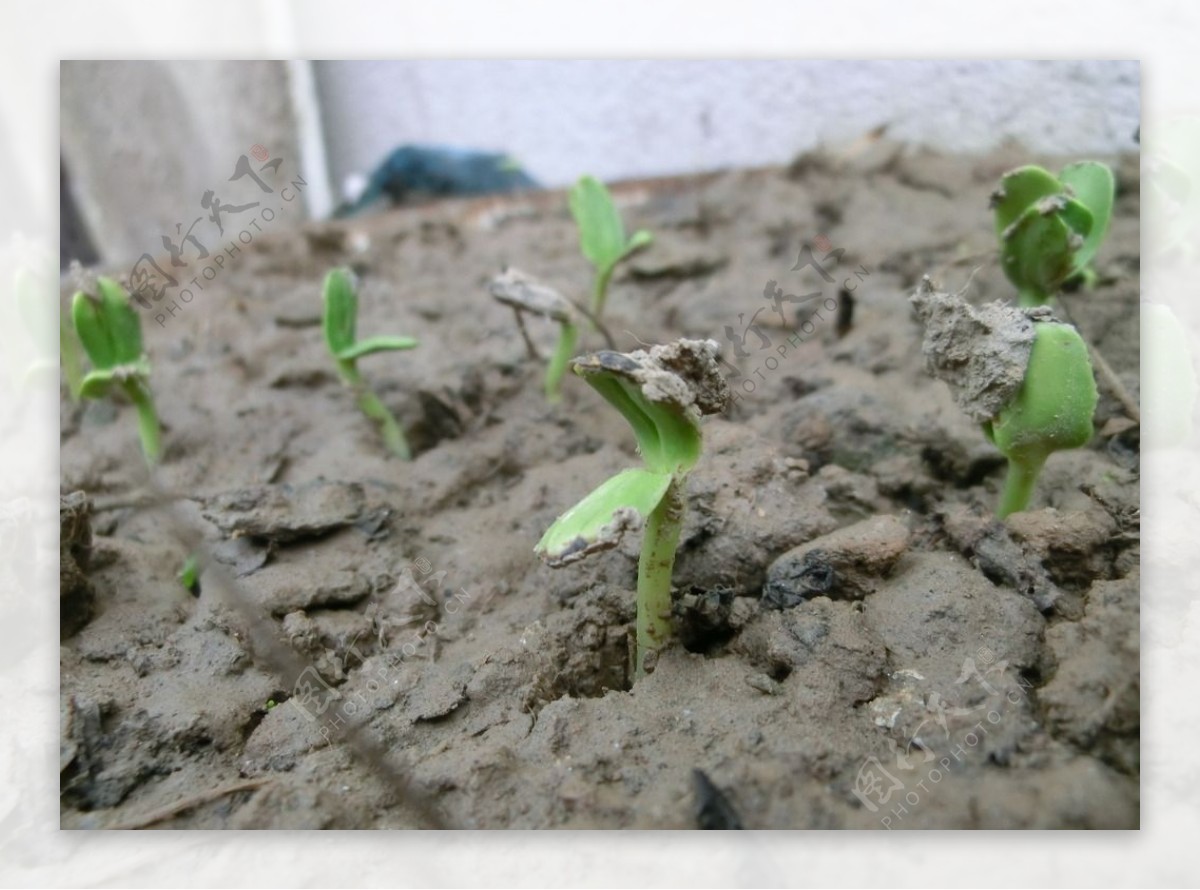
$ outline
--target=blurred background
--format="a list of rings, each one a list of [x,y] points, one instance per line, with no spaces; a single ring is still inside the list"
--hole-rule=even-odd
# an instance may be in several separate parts
[[[1066,154],[1105,153],[1134,149],[1140,106],[1139,62],[1094,61],[450,61],[420,60],[380,62],[238,61],[63,61],[61,68],[61,261],[125,262],[159,246],[165,233],[179,241],[206,191],[223,202],[242,185],[227,184],[239,158],[257,145],[282,163],[282,179],[304,178],[303,198],[281,208],[283,217],[326,219],[398,145],[441,145],[506,153],[543,186],[563,186],[584,172],[614,180],[788,162],[804,150],[848,141],[884,126],[889,138],[951,151],[984,151],[1013,140],[1032,150]]]

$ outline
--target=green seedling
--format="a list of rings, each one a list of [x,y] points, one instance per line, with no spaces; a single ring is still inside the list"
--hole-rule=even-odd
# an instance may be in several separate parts
[[[100,276],[96,282],[97,296],[80,290],[74,296],[72,306],[72,323],[93,368],[84,376],[80,386],[80,396],[89,399],[99,399],[107,396],[115,386],[125,392],[137,411],[140,440],[146,460],[152,466],[157,463],[161,452],[160,425],[149,386],[150,364],[144,353],[140,317],[130,306],[128,295],[118,282]]]
[[[195,554],[191,554],[186,559],[183,566],[177,575],[177,579],[184,588],[195,597],[200,594],[200,568],[198,560]]]
[[[356,340],[358,302],[356,281],[351,270],[337,267],[327,275],[324,285],[324,334],[329,351],[335,360],[339,375],[343,381],[354,393],[360,408],[367,417],[378,423],[386,446],[391,453],[405,460],[411,460],[411,452],[399,423],[378,397],[368,388],[357,368],[357,361],[364,356],[380,352],[413,349],[419,342],[411,337],[383,336]]]
[[[931,373],[949,384],[960,407],[981,425],[985,434],[1008,459],[1008,473],[996,514],[1001,518],[1027,508],[1038,477],[1048,457],[1055,451],[1085,446],[1091,437],[1098,395],[1087,347],[1075,327],[1055,320],[1046,307],[1022,310],[998,302],[975,308],[956,295],[935,292],[927,277],[911,300],[926,329],[923,350]]]
[[[537,353],[524,327],[522,315],[526,313],[548,318],[560,325],[559,341],[546,367],[544,387],[547,398],[552,403],[560,400],[562,380],[578,344],[583,321],[587,319],[612,347],[612,341],[601,320],[610,280],[620,262],[652,241],[650,233],[642,229],[627,238],[622,220],[607,188],[594,177],[586,176],[580,179],[570,192],[569,205],[579,230],[581,251],[595,269],[589,305],[575,304],[552,289],[515,270],[509,270],[491,282],[490,290],[498,301],[513,308],[528,350],[535,358]]]
[[[578,308],[556,291],[518,270],[511,268],[492,280],[488,288],[497,301],[513,309],[528,351],[532,357],[537,358],[537,351],[524,326],[523,315],[529,314],[548,319],[560,325],[560,338],[545,375],[545,392],[548,400],[557,401],[563,375],[576,347],[582,315]]]
[[[581,251],[593,266],[595,274],[590,303],[591,314],[598,319],[602,316],[609,283],[617,265],[634,252],[650,244],[654,238],[647,230],[638,230],[627,240],[623,223],[610,193],[603,183],[591,176],[584,176],[576,184],[569,195],[569,205],[579,230]]]
[[[1018,291],[1020,306],[1027,307],[1047,304],[1071,279],[1090,281],[1095,277],[1090,265],[1107,234],[1116,193],[1112,171],[1101,163],[1086,161],[1066,166],[1057,177],[1037,166],[1020,167],[1002,177],[999,189],[992,196],[996,233],[1000,242],[1002,268]]]
[[[627,238],[622,220],[608,189],[595,177],[583,176],[569,193],[569,206],[579,231],[581,252],[593,267],[593,282],[587,310],[580,313],[590,318],[595,328],[599,329],[610,281],[617,265],[635,252],[651,243],[653,237],[647,230],[639,230]],[[578,319],[571,318],[562,322],[558,344],[546,370],[545,389],[549,401],[554,402],[560,398],[561,381],[578,342],[580,327]]]
[[[610,478],[553,523],[534,550],[548,564],[556,568],[617,546],[625,532],[645,527],[638,568],[635,671],[638,678],[652,668],[658,652],[673,636],[671,621],[671,578],[686,505],[685,479],[702,454],[701,416],[722,412],[731,396],[716,363],[717,345],[714,341],[681,341],[627,354],[604,351],[576,358],[572,368],[626,418],[633,430],[644,466],[625,470]]]

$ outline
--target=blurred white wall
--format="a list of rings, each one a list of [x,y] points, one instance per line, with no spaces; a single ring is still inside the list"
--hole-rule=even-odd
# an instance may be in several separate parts
[[[404,143],[443,144],[508,151],[545,185],[565,185],[586,171],[607,180],[745,165],[786,163],[804,149],[849,140],[885,123],[890,137],[952,150],[985,150],[1011,137],[1036,150],[1076,154],[1130,149],[1139,117],[1138,62],[913,61],[418,61],[380,62],[63,62],[61,70],[61,147],[75,204],[103,261],[126,262],[162,246],[162,237],[201,215],[200,197],[208,188],[228,202],[245,193],[227,181],[235,161],[256,142],[287,162],[286,178],[305,177],[303,200],[277,207],[281,220],[328,215],[349,174],[369,172],[392,148]],[[287,22],[286,7],[274,18]]]
[[[277,181],[288,182],[302,172],[299,128],[286,63],[267,61],[63,61],[60,68],[60,148],[77,209],[102,259],[111,262],[132,261],[144,253],[162,254],[164,234],[178,243],[182,233],[189,231],[211,252],[218,253],[249,217],[227,213],[221,226],[232,225],[232,235],[220,233],[206,219],[210,211],[201,204],[207,190],[224,205],[256,202],[264,195],[246,178],[230,183],[239,158],[257,144],[284,162]],[[298,221],[306,216],[304,201],[275,201],[270,205],[279,220]]]
[[[334,188],[339,191],[348,174],[368,171],[395,146],[409,141],[502,149],[515,155],[535,177],[549,185],[565,184],[584,172],[611,179],[744,165],[782,163],[817,144],[848,140],[886,122],[889,137],[954,150],[985,150],[1011,137],[1033,149],[1069,153],[1104,152],[1134,148],[1132,137],[1139,120],[1139,66],[1138,62],[918,61],[417,61],[316,63],[316,78]]]

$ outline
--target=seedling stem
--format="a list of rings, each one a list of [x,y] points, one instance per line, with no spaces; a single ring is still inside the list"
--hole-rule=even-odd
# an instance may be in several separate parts
[[[1046,458],[1021,460],[1011,457],[1008,460],[1008,468],[1003,491],[997,512],[998,518],[1003,519],[1012,513],[1021,511],[1027,507],[1031,499],[1038,478]]]
[[[636,678],[644,677],[647,656],[660,650],[673,636],[671,621],[671,579],[686,506],[679,481],[672,479],[663,498],[647,518],[639,564],[636,628],[637,644]]]
[[[126,382],[125,389],[137,412],[139,436],[144,453],[151,464],[156,463],[161,453],[160,427],[151,392],[143,380],[135,378]]]
[[[567,322],[562,324],[558,342],[546,371],[544,384],[547,400],[553,403],[561,400],[561,381],[571,359],[574,355],[578,339],[579,329],[575,323]]]

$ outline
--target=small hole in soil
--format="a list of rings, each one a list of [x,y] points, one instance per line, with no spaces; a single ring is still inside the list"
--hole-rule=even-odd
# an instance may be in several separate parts
[[[925,516],[929,513],[929,504],[926,496],[914,489],[913,484],[905,484],[896,488],[887,490],[886,494],[905,508],[917,515]]]
[[[1110,439],[1105,449],[1106,453],[1121,467],[1128,470],[1138,470],[1140,460],[1140,428],[1135,428],[1118,434]]]
[[[276,690],[262,706],[251,713],[241,731],[243,740],[248,739],[265,718],[269,711],[289,698],[288,693]]]
[[[527,698],[527,706],[534,710],[563,697],[586,698],[601,697],[609,691],[628,691],[632,688],[634,643],[632,625],[634,604],[627,591],[611,588],[586,594],[577,601],[562,623],[549,629],[536,641],[537,669],[535,678]]]
[[[842,208],[835,202],[829,201],[818,201],[814,209],[818,222],[818,227],[827,234],[829,230],[842,222],[843,216]]]
[[[1045,681],[1040,671],[1036,668],[1024,668],[1019,673],[1021,685],[1028,689],[1036,689],[1041,687]]]
[[[921,449],[921,458],[936,480],[948,482],[961,489],[977,486],[1006,464],[1005,458],[999,454],[985,454],[970,458],[963,452],[927,444]]]
[[[690,591],[679,597],[672,606],[681,643],[690,652],[708,654],[725,643],[734,636],[735,631],[730,622],[735,591],[728,588],[714,588],[709,590],[693,587]]]
[[[792,671],[792,666],[781,662],[771,665],[767,672],[771,679],[777,682],[781,682],[787,679],[790,675]]]
[[[546,654],[529,696],[529,705],[534,711],[546,704],[568,696],[574,698],[598,698],[610,691],[628,691],[632,689],[632,643],[628,628],[620,625],[598,635],[586,633],[572,645],[572,641],[565,641]]]

